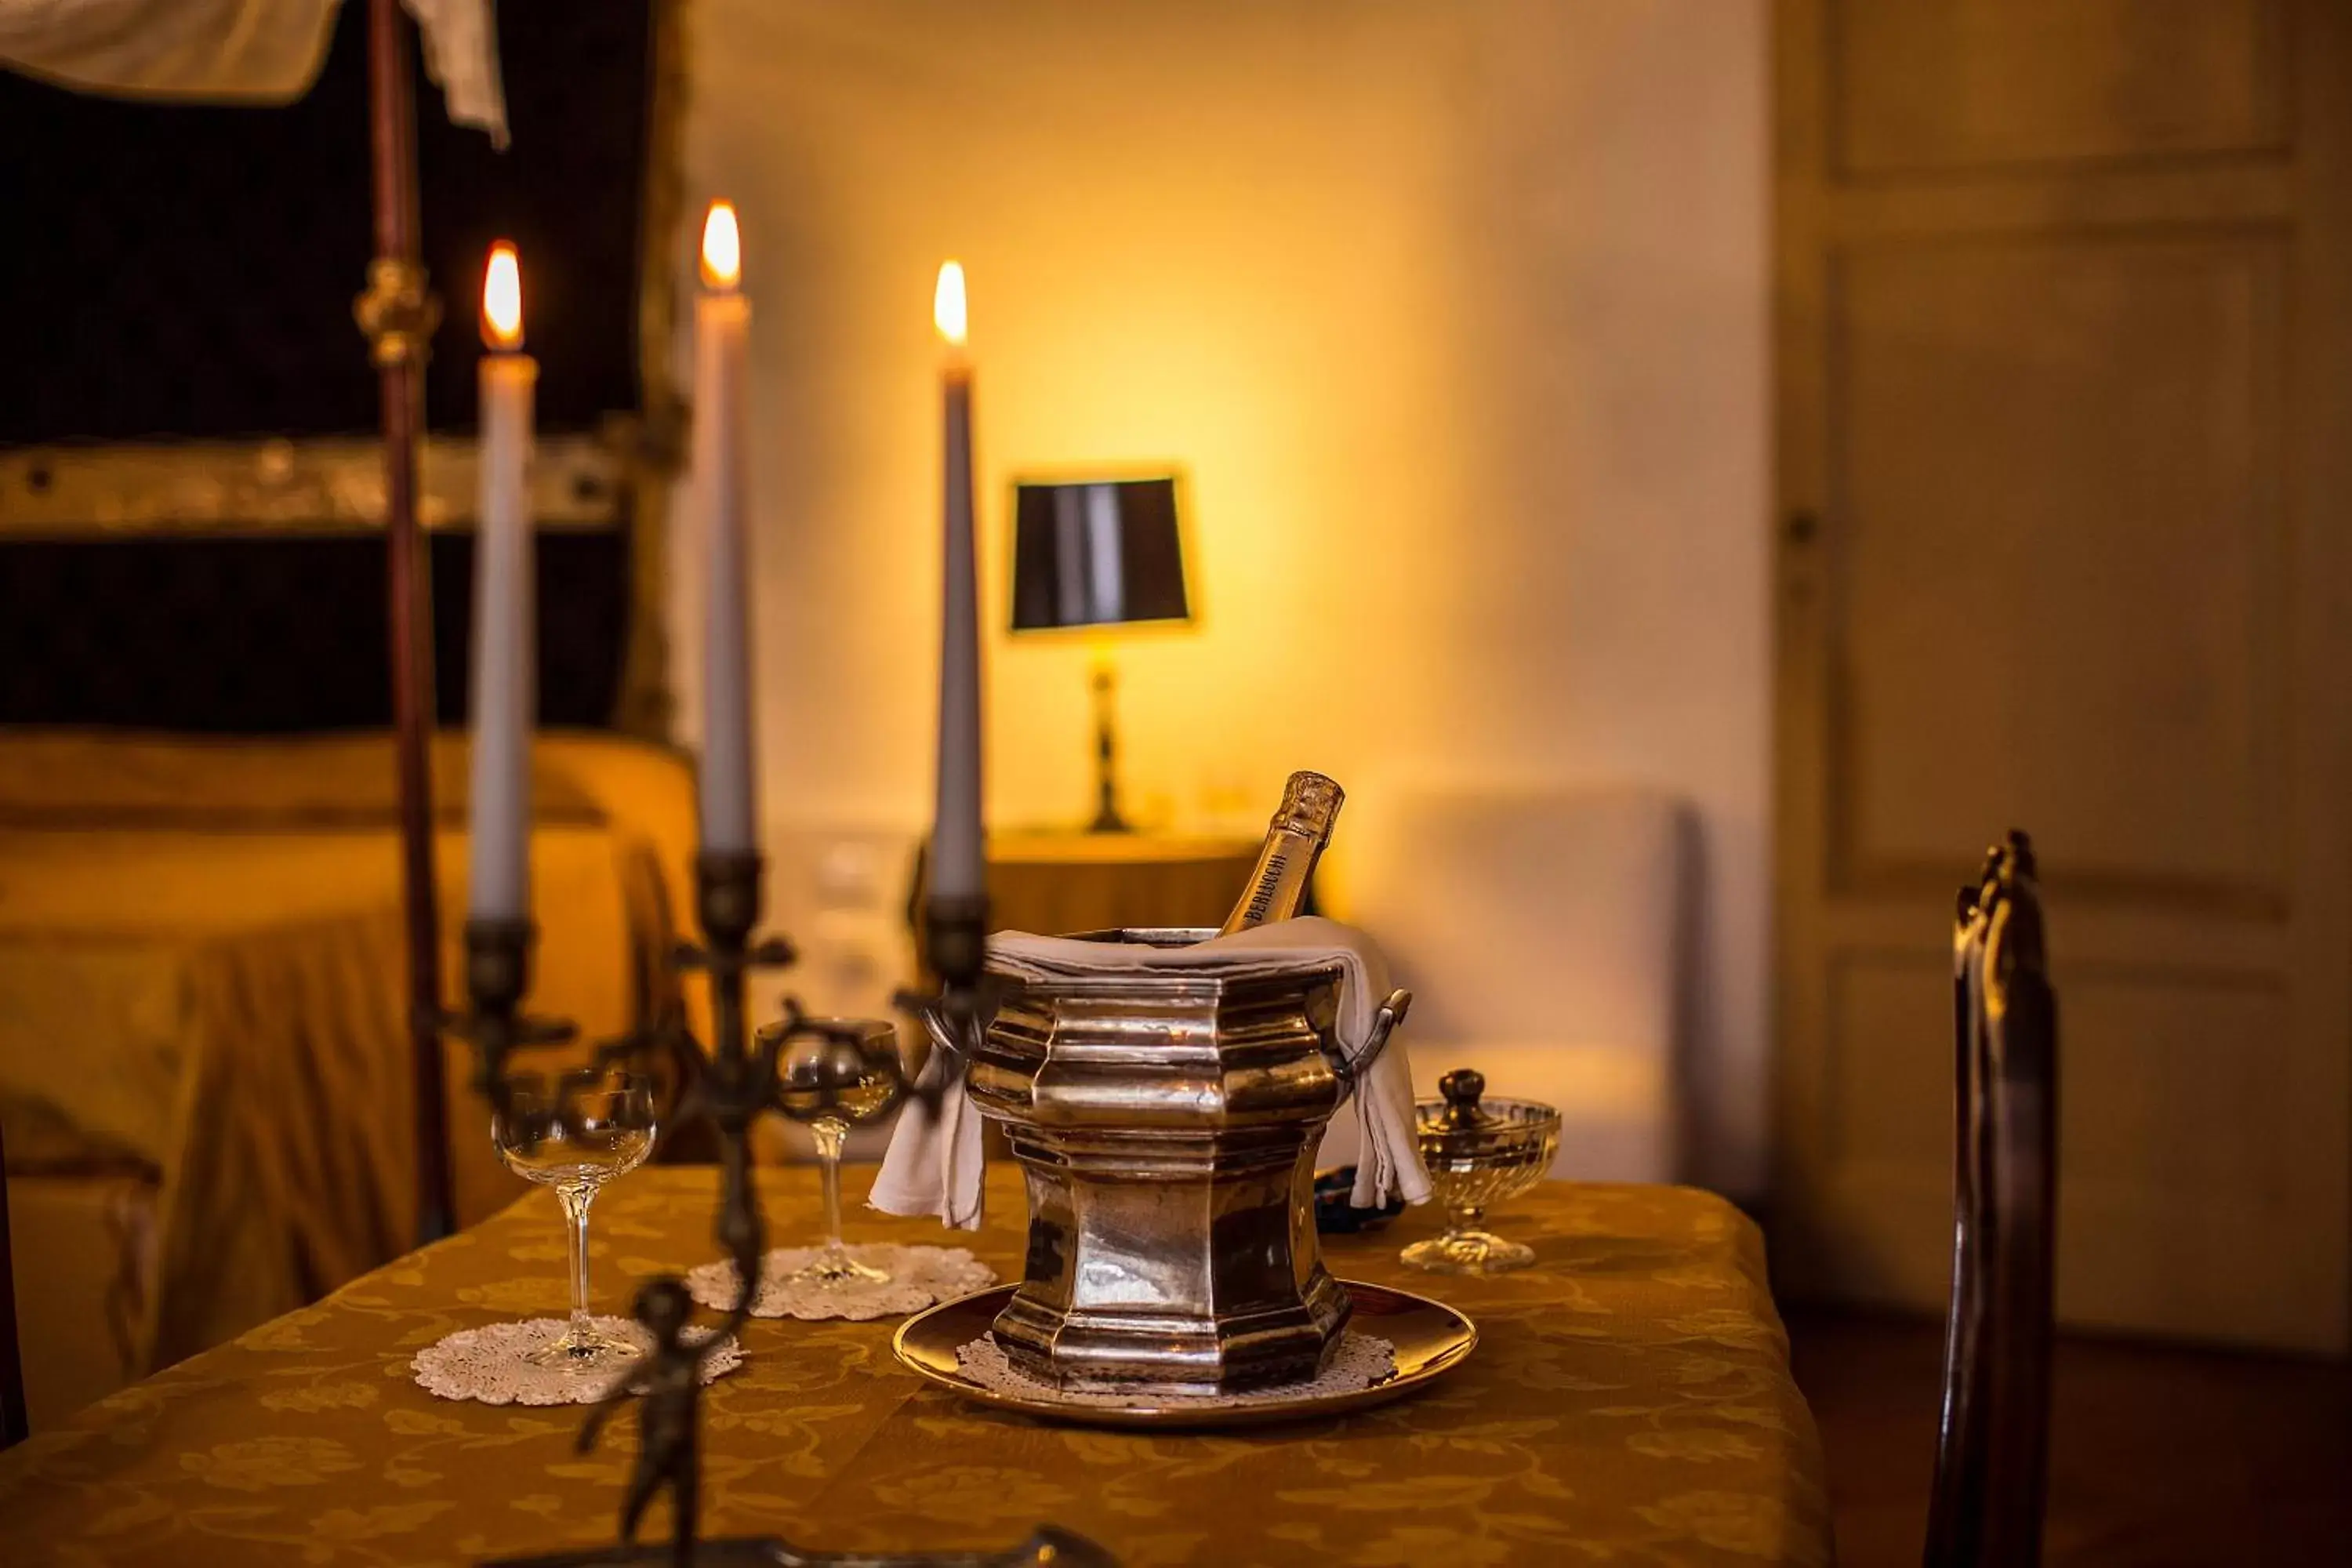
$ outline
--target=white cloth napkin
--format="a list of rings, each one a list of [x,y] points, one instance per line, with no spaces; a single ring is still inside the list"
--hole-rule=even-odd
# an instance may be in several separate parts
[[[976,1231],[982,1223],[984,1163],[982,1117],[970,1102],[961,1080],[939,1093],[935,1110],[922,1096],[909,1095],[902,1106],[868,1198],[869,1205],[882,1212],[905,1216],[935,1215],[949,1227]],[[935,1045],[916,1082],[917,1089],[928,1092],[935,1089],[948,1058]]]
[[[1336,921],[1310,917],[1265,924],[1189,947],[1169,948],[1003,932],[990,939],[992,966],[1034,980],[1128,971],[1198,970],[1231,977],[1337,963],[1341,971],[1336,1032],[1341,1049],[1352,1058],[1365,1047],[1391,988],[1388,962],[1369,935]],[[912,1099],[901,1114],[868,1202],[880,1211],[903,1215],[936,1215],[952,1227],[977,1228],[981,1221],[982,1174],[981,1121],[959,1082],[943,1092],[936,1116]],[[1350,1200],[1358,1207],[1377,1207],[1397,1194],[1414,1205],[1427,1201],[1433,1190],[1418,1153],[1411,1066],[1401,1038],[1392,1037],[1353,1097],[1363,1148]],[[941,1058],[936,1052],[922,1077],[930,1079]]]

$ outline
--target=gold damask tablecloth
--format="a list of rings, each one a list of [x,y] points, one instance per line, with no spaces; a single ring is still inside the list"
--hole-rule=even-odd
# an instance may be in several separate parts
[[[1825,1563],[1831,1556],[1822,1463],[1811,1415],[1791,1380],[1756,1229],[1722,1200],[1683,1188],[1550,1184],[1502,1211],[1500,1226],[1538,1247],[1536,1268],[1496,1279],[1442,1279],[1400,1268],[1395,1249],[1438,1223],[1426,1209],[1374,1236],[1328,1238],[1336,1271],[1442,1297],[1475,1318],[1482,1341],[1467,1363],[1417,1395],[1349,1418],[1221,1434],[1119,1433],[1047,1425],[967,1405],[898,1368],[888,1347],[893,1323],[753,1322],[744,1365],[705,1396],[705,1522],[712,1532],[776,1532],[811,1549],[1003,1547],[1046,1520],[1089,1534],[1130,1564],[1282,1564]],[[610,1540],[635,1423],[616,1420],[594,1455],[573,1453],[577,1411],[442,1403],[413,1386],[408,1359],[449,1330],[562,1309],[564,1247],[552,1196],[536,1194],[482,1226],[353,1281],[330,1298],[130,1388],[0,1458],[0,1559],[10,1564],[438,1564]],[[706,1258],[713,1181],[708,1170],[661,1169],[627,1177],[596,1205],[599,1305],[618,1308],[639,1277]],[[1017,1271],[1024,1212],[1013,1172],[995,1169],[977,1251],[1002,1271]],[[765,1173],[773,1239],[807,1240],[818,1215],[813,1171]],[[964,1239],[866,1214],[853,1221],[852,1238]]]

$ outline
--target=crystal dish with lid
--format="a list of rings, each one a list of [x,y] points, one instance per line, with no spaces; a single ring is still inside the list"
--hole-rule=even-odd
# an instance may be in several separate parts
[[[1447,1232],[1406,1247],[1399,1256],[1407,1265],[1431,1272],[1483,1275],[1527,1267],[1536,1259],[1532,1248],[1485,1229],[1486,1210],[1525,1192],[1548,1173],[1558,1147],[1560,1121],[1556,1108],[1533,1100],[1485,1097],[1485,1077],[1471,1069],[1448,1072],[1440,1081],[1441,1099],[1415,1101],[1418,1145],[1439,1202],[1447,1209]]]

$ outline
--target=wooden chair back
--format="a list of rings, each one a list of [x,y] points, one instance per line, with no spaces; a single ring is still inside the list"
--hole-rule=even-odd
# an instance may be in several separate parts
[[[1948,1322],[1938,1447],[1925,1559],[1927,1568],[2034,1568],[2039,1563],[2045,1499],[2051,1367],[2057,1110],[2055,1000],[2048,981],[2034,856],[2026,835],[2013,831],[1989,853],[1980,884],[1962,890],[1955,930],[1956,1204],[1952,1297]]]
[[[29,1430],[21,1347],[16,1313],[9,1222],[5,1142],[0,1140],[0,1450],[25,1439]]]

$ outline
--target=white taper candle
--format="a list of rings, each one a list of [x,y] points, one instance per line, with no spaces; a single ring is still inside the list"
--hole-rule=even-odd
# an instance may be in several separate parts
[[[694,468],[701,502],[705,579],[703,739],[699,774],[700,844],[705,852],[741,854],[756,849],[747,525],[747,354],[751,305],[740,289],[740,254],[736,216],[730,203],[717,202],[706,216],[702,256],[703,291],[696,302],[695,323]]]
[[[971,423],[972,375],[964,349],[967,319],[963,272],[959,263],[950,260],[941,267],[935,296],[935,322],[947,345],[943,369],[943,596],[936,795],[930,875],[933,892],[947,897],[976,896],[984,889],[982,711]]]
[[[478,364],[479,428],[471,703],[473,731],[470,779],[469,915],[479,920],[513,920],[527,917],[530,799],[530,734],[536,718],[532,521],[527,476],[533,441],[536,361],[519,351],[522,341],[519,268],[510,244],[494,246],[486,275],[482,321],[488,353]]]

